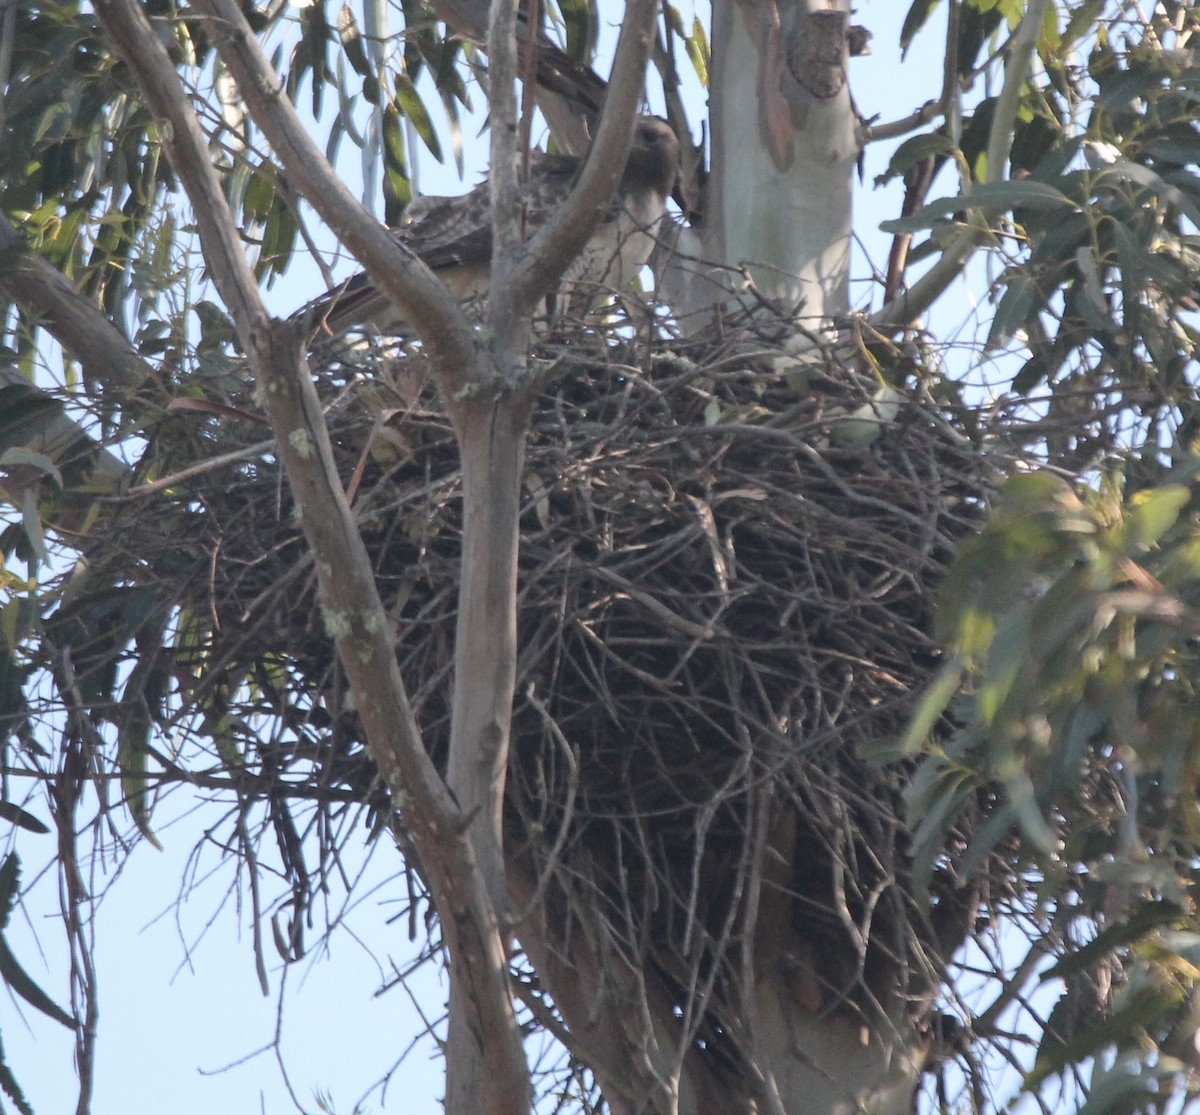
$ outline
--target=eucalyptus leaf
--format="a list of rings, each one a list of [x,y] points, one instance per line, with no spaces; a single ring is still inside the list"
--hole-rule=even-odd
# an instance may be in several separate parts
[[[70,1030],[74,1030],[76,1026],[75,1019],[51,1000],[27,974],[17,961],[4,937],[0,934],[0,977],[12,993],[19,996],[33,1007]]]

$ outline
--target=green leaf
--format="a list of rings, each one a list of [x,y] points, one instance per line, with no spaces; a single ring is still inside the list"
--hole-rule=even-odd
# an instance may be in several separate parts
[[[1075,264],[1079,271],[1083,297],[1079,304],[1086,319],[1097,333],[1108,331],[1111,327],[1112,321],[1109,307],[1104,295],[1100,276],[1093,251],[1085,246],[1080,246],[1075,253]]]
[[[1005,781],[1008,798],[1025,837],[1036,846],[1044,856],[1053,856],[1057,845],[1055,834],[1038,807],[1036,791],[1032,781],[1025,767],[1009,771]],[[982,832],[987,832],[989,826],[985,825]],[[976,833],[976,839],[980,837],[982,833]]]
[[[312,112],[316,118],[320,119],[323,94],[329,82],[327,47],[332,35],[332,30],[329,26],[324,3],[312,3],[300,8],[300,22],[302,30],[301,42],[296,46],[297,70],[302,75],[305,69],[312,69]],[[295,89],[289,89],[289,95],[295,100]]]
[[[1177,590],[1191,582],[1200,580],[1200,538],[1191,538],[1173,544],[1165,551],[1161,560],[1155,567],[1155,574],[1168,589]]]
[[[1190,201],[1183,191],[1168,183],[1159,175],[1148,167],[1127,161],[1117,161],[1098,173],[1095,180],[1097,188],[1109,184],[1109,180],[1115,180],[1119,187],[1127,182],[1132,182],[1147,189],[1176,209],[1195,225],[1200,225],[1200,209]]]
[[[61,472],[52,459],[45,455],[34,451],[22,445],[11,446],[0,453],[0,468],[12,469],[19,467],[31,467],[53,478],[60,489],[64,486]]]
[[[1183,911],[1177,904],[1163,900],[1141,902],[1132,912],[1106,927],[1087,943],[1064,957],[1040,976],[1041,981],[1065,978],[1075,973],[1093,967],[1108,953],[1134,943],[1152,932],[1181,919]]]
[[[0,608],[0,637],[5,648],[15,648],[19,642],[18,627],[22,618],[22,601],[20,597],[13,595]],[[12,655],[5,655],[4,661],[7,669],[12,663]],[[2,712],[11,714],[16,709],[6,709]],[[24,632],[24,625],[21,625],[22,635]]]
[[[1048,377],[1050,371],[1049,360],[1049,352],[1046,346],[1039,346],[1031,357],[1013,379],[1011,387],[1014,394],[1019,396],[1028,394]],[[1006,336],[997,340],[995,347],[999,347],[1009,340],[1015,331],[1010,325]]]
[[[988,348],[995,349],[1002,348],[1020,333],[1024,332],[1031,316],[1045,305],[1045,298],[1039,284],[1033,277],[1021,272],[1015,272],[1009,277],[1006,290],[997,307],[990,326],[987,341]]]
[[[934,227],[945,218],[969,209],[979,210],[988,213],[996,213],[1017,209],[1036,211],[1058,211],[1075,209],[1075,203],[1060,190],[1049,184],[1030,179],[980,183],[973,186],[969,194],[937,199],[929,203],[911,217],[883,222],[880,227],[885,232],[911,232]]]
[[[1047,1061],[1037,1063],[1024,1082],[1023,1090],[1032,1091],[1049,1075],[1066,1065],[1074,1064],[1087,1057],[1096,1056],[1108,1047],[1133,1045],[1138,1042],[1143,1028],[1167,1017],[1180,1005],[1179,993],[1170,989],[1148,986],[1122,995],[1122,1001],[1110,1015],[1096,1019],[1063,1048],[1057,1049]],[[1121,1106],[1110,1108],[1101,1102],[1109,1089],[1093,1087],[1088,1102],[1080,1111],[1131,1110]],[[1107,1081],[1112,1084],[1114,1097],[1128,1096],[1130,1083],[1137,1083],[1137,1076],[1123,1074],[1109,1074]]]
[[[1135,1065],[1121,1060],[1110,1068],[1102,1064],[1098,1066],[1090,1082],[1086,1101],[1071,1115],[1128,1115],[1162,1109],[1163,1092],[1158,1081],[1154,1079],[1155,1070],[1145,1067],[1143,1055],[1138,1055]]]
[[[998,211],[1017,208],[1035,210],[1055,211],[1074,208],[1074,202],[1059,189],[1048,184],[1031,179],[1024,179],[976,184],[966,199],[970,206]]]
[[[1045,272],[1059,279],[1064,267],[1064,261],[1072,257],[1079,245],[1090,244],[1092,235],[1089,219],[1082,213],[1074,212],[1054,219],[1048,230],[1035,236],[1035,248],[1029,262],[1031,268],[1035,273],[1044,268]]]
[[[12,1101],[21,1115],[34,1115],[33,1110],[24,1095],[7,1063],[2,1044],[0,1044],[0,1088]]]
[[[990,644],[985,673],[975,693],[975,702],[979,718],[985,724],[995,726],[1028,657],[1030,630],[1030,617],[1028,609],[1018,609],[1006,615],[997,627]]]
[[[703,87],[708,89],[709,79],[709,69],[711,54],[703,23],[697,18],[693,18],[692,35],[684,40],[689,59]]]
[[[1094,30],[1097,17],[1104,9],[1109,0],[1084,0],[1074,6],[1061,37],[1059,51],[1064,50]]]
[[[939,0],[914,0],[907,13],[903,22],[899,39],[902,52],[902,56],[906,54],[915,36],[927,22],[930,14],[938,4]]]
[[[396,105],[399,111],[410,120],[418,135],[433,156],[440,163],[444,161],[439,141],[428,113],[414,86],[406,74],[399,73],[394,76],[396,91]]]
[[[994,810],[991,815],[972,835],[957,867],[963,878],[977,878],[980,871],[996,846],[1008,836],[1018,820],[1018,809],[1011,801],[1005,801]]]
[[[18,896],[20,875],[20,862],[17,853],[9,852],[0,865],[0,930],[7,927]]]
[[[10,384],[0,387],[0,450],[22,447],[42,433],[63,414],[62,403],[30,385]]]
[[[1001,490],[1002,507],[1006,512],[1022,514],[1029,511],[1061,506],[1073,508],[1081,506],[1070,484],[1049,470],[1016,473],[1005,481]]]
[[[458,67],[459,61],[465,45],[461,39],[451,38],[440,44],[436,54],[436,63],[433,68],[435,84],[441,95],[451,121],[457,121],[457,110],[454,106],[459,103],[470,110],[471,103],[467,86]]]
[[[73,1031],[76,1027],[75,1019],[51,1000],[22,968],[11,951],[4,937],[0,934],[0,976],[11,990],[25,1000],[33,1007]]]
[[[49,557],[39,512],[36,494],[32,488],[26,488],[23,493],[22,521],[29,542],[37,556],[42,562],[49,563]]]
[[[902,754],[916,754],[923,748],[959,688],[962,678],[962,662],[956,658],[943,666],[923,694],[900,744]]]
[[[298,229],[291,207],[280,197],[272,207],[265,223],[256,271],[268,273],[273,277],[284,272],[291,258]]]
[[[367,55],[363,38],[359,30],[352,9],[344,3],[339,12],[337,24],[338,34],[347,58],[355,71],[365,78],[375,78],[374,70]]]
[[[665,22],[669,30],[681,39],[686,38],[682,15],[678,7],[670,3],[663,3],[663,13]]]
[[[912,873],[918,886],[926,887],[938,861],[945,853],[947,833],[957,818],[962,808],[976,792],[978,780],[972,773],[930,757],[922,764],[904,792],[905,811],[913,828],[912,857]]]
[[[0,818],[27,831],[39,834],[46,834],[51,831],[43,822],[14,803],[6,801],[0,801]],[[0,922],[0,929],[4,924]]]
[[[876,178],[876,184],[881,185],[904,174],[922,160],[928,157],[952,157],[957,149],[951,140],[943,133],[939,131],[914,136],[903,142],[891,156],[886,172]]]
[[[562,17],[565,30],[565,50],[569,57],[577,63],[586,64],[591,61],[596,37],[598,13],[590,0],[559,0],[558,6]]]
[[[246,181],[242,201],[242,210],[246,219],[252,221],[260,221],[265,219],[276,199],[276,189],[273,175],[263,170],[258,170],[251,173]]]
[[[152,798],[147,788],[147,765],[152,722],[147,703],[140,692],[130,695],[128,684],[122,702],[122,716],[118,734],[117,760],[125,803],[138,830],[152,846],[161,851],[163,847],[150,826]],[[130,685],[135,682],[131,676]]]
[[[1127,550],[1133,552],[1150,548],[1177,522],[1180,514],[1191,498],[1191,489],[1183,485],[1166,485],[1155,489],[1145,490],[1134,494],[1130,501],[1130,507],[1123,524],[1123,531]]]

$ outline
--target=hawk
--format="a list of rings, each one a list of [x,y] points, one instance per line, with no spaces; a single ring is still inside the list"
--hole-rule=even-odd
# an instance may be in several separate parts
[[[600,289],[619,290],[625,287],[649,260],[678,171],[679,142],[666,120],[644,115],[638,119],[633,145],[611,206],[579,256],[564,274],[561,290],[574,313],[584,311]],[[394,234],[437,274],[456,298],[466,303],[487,296],[492,256],[492,236],[489,183],[486,179],[465,195],[453,197],[419,197],[408,204],[405,222]],[[361,272],[305,306],[292,317],[312,323],[318,333],[336,336],[351,330],[369,328],[385,335],[406,332],[412,328],[395,305],[376,288],[366,272]],[[532,237],[570,192],[584,159],[566,155],[540,155],[521,189],[527,237]]]

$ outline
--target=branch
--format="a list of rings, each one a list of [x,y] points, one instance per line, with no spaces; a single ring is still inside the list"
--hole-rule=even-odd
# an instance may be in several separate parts
[[[642,96],[646,70],[654,42],[658,0],[628,0],[609,80],[609,89],[591,152],[570,195],[529,244],[518,262],[502,257],[495,262],[489,309],[489,323],[493,327],[511,317],[524,317],[565,271],[587,243],[611,201],[631,147],[637,110]]]
[[[523,215],[521,211],[519,190],[517,108],[515,89],[517,77],[517,53],[516,40],[517,0],[493,0],[488,25],[487,47],[491,161],[489,176],[493,248],[493,266],[490,305],[516,311],[514,318],[504,317],[498,322],[499,313],[490,313],[488,323],[495,334],[498,326],[508,337],[520,323],[515,319],[533,308],[519,303],[509,306],[503,296],[496,296],[506,284],[508,268],[505,264],[512,259],[522,240]]]
[[[943,110],[941,101],[929,100],[918,109],[906,116],[890,122],[874,125],[865,125],[862,129],[862,140],[864,145],[879,141],[897,138],[925,125],[940,116]]]
[[[33,251],[17,229],[0,212],[0,286],[24,312],[45,328],[82,367],[85,378],[111,387],[137,389],[154,378],[154,369],[135,353],[124,334],[60,272]],[[97,496],[119,494],[132,478],[128,465],[97,442],[86,429],[60,412],[40,425],[40,432],[24,445],[59,466],[85,459],[90,462],[81,499],[77,488],[39,506],[47,524],[67,543],[96,537],[106,529],[107,516],[93,514]],[[37,469],[12,466],[0,480],[0,490],[8,501],[19,505],[27,488],[37,489],[44,476]],[[38,391],[17,369],[0,367],[0,387],[19,387],[31,392]]]
[[[154,378],[154,369],[133,350],[127,338],[92,302],[78,292],[66,277],[32,250],[18,230],[0,212],[0,287],[29,315],[36,318],[81,366],[87,378],[107,385],[134,388]]]
[[[238,241],[236,228],[198,122],[164,46],[135,0],[96,0],[96,12],[138,82],[175,170],[191,200],[209,270],[230,310],[259,385],[318,573],[323,613],[350,685],[372,754],[397,806],[401,807],[429,880],[472,1031],[478,1035],[489,1087],[479,1098],[481,1109],[491,1115],[511,1115],[528,1111],[528,1071],[508,988],[507,957],[496,914],[466,834],[464,818],[424,747],[396,660],[389,623],[374,578],[372,566],[341,486],[319,400],[293,325],[269,319]],[[242,93],[265,117],[258,124],[288,142],[292,137],[276,118],[292,119],[273,75],[246,69],[246,59],[260,60],[261,54],[235,8],[237,28],[221,44],[244,76],[262,83]],[[403,254],[368,217],[371,236],[390,247],[379,259]],[[440,283],[432,282],[432,303],[452,301]],[[455,305],[449,326],[452,336],[465,321]],[[390,291],[409,287],[410,276],[392,282]],[[205,9],[227,8],[223,0],[205,0]]]
[[[1028,75],[1048,0],[1031,0],[1011,40],[1003,86],[995,108],[987,150],[987,183],[1001,180],[1013,137],[1021,92]],[[928,309],[963,271],[970,257],[984,241],[988,226],[976,211],[968,214],[969,225],[946,249],[933,267],[905,292],[870,318],[871,325],[882,329],[911,323]],[[964,196],[965,205],[970,206],[969,193]]]
[[[492,123],[492,218],[496,237],[488,302],[488,353],[493,373],[514,391],[490,390],[446,398],[463,458],[463,541],[448,779],[462,808],[470,815],[475,851],[499,911],[506,907],[502,839],[503,788],[507,767],[516,654],[516,591],[521,479],[528,408],[538,383],[524,374],[531,308],[583,248],[610,202],[629,151],[657,7],[657,0],[638,0],[628,7],[613,69],[614,83],[592,153],[568,199],[534,241],[522,245],[518,202],[516,98],[516,0],[496,0],[489,28],[490,103]]]
[[[1048,0],[1031,0],[1010,43],[1010,52],[1004,69],[1004,82],[995,107],[987,150],[987,182],[996,182],[1002,179],[1015,132],[1015,122],[1023,89],[1031,68],[1032,57],[1036,50]]]
[[[222,59],[236,81],[252,118],[263,132],[294,185],[369,272],[372,280],[411,320],[445,378],[444,389],[451,396],[470,384],[477,370],[475,334],[458,304],[430,269],[367,212],[332,169],[285,94],[280,81],[235,0],[197,0],[196,9],[207,17],[208,29]]]
[[[959,12],[961,0],[951,0],[949,7],[944,55],[942,88],[939,99],[928,101],[908,116],[886,124],[868,125],[863,129],[863,145],[879,140],[896,138],[907,133],[944,114],[948,116],[959,101],[958,80],[958,39],[960,23]]]
[[[78,548],[104,536],[112,523],[101,505],[101,514],[96,514],[97,500],[122,494],[132,479],[132,471],[122,460],[107,450],[82,427],[60,412],[39,425],[41,430],[26,442],[24,447],[49,459],[61,470],[82,460],[89,464],[86,474],[62,492],[39,502],[38,511],[43,520],[66,545]],[[27,489],[41,492],[45,474],[34,465],[7,465],[0,472],[0,497],[14,506],[21,506]],[[0,366],[0,388],[19,387],[34,395],[58,402],[35,387],[16,369]]]

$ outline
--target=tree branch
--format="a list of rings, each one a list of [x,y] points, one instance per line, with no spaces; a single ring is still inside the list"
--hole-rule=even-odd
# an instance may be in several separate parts
[[[994,112],[987,150],[987,182],[1001,181],[1011,147],[1021,92],[1028,75],[1048,0],[1030,0],[1022,19],[1011,39],[1003,86]],[[976,212],[968,212],[969,227],[955,238],[938,259],[934,266],[906,291],[870,318],[872,326],[883,328],[911,323],[928,309],[963,271],[969,259],[984,241],[988,225]],[[969,193],[964,200],[969,207]]]
[[[206,15],[217,50],[236,81],[253,119],[259,125],[293,184],[369,272],[372,280],[412,321],[446,380],[442,385],[449,396],[461,390],[478,375],[474,330],[445,286],[415,254],[395,238],[365,210],[332,169],[283,91],[282,85],[235,0],[197,0],[196,9]]]
[[[489,102],[491,118],[491,213],[494,245],[488,304],[488,353],[496,384],[492,389],[447,398],[462,456],[463,492],[463,553],[455,645],[455,675],[447,778],[470,819],[472,845],[498,911],[508,910],[503,840],[503,803],[510,745],[517,650],[516,600],[521,478],[529,404],[537,384],[525,374],[531,309],[587,243],[612,199],[631,144],[657,8],[657,0],[638,0],[628,6],[613,68],[613,85],[591,154],[568,199],[532,243],[524,245],[519,198],[517,111],[517,5],[515,0],[495,0],[488,24]],[[472,1052],[481,1037],[469,1023],[467,989],[452,973],[447,1053],[453,1065],[445,1098],[448,1115],[469,1115],[487,1088],[486,1068]]]
[[[941,115],[949,116],[959,102],[958,77],[957,71],[960,0],[950,0],[947,23],[945,56],[944,54],[942,87],[939,99],[928,101],[914,112],[899,120],[877,125],[868,125],[863,128],[863,145],[880,140],[896,138],[920,127]]]
[[[631,148],[637,110],[643,93],[645,72],[654,45],[658,0],[629,0],[626,6],[603,112],[591,150],[573,191],[528,245],[519,262],[500,261],[502,282],[492,284],[488,323],[494,325],[508,316],[524,317],[565,271],[587,243],[611,201]]]
[[[874,142],[897,138],[921,127],[935,119],[942,114],[942,102],[938,100],[929,100],[909,115],[886,123],[863,126],[862,133],[864,146]]]
[[[997,182],[1003,178],[1015,131],[1015,123],[1022,93],[1031,68],[1032,59],[1042,27],[1048,0],[1031,0],[1010,42],[1010,52],[1005,67],[1003,85],[994,110],[987,151],[987,182]]]
[[[515,91],[517,76],[517,53],[516,40],[517,0],[493,0],[489,17],[487,42],[491,164],[489,174],[491,214],[493,238],[493,266],[510,257],[523,240],[519,193],[517,106]],[[501,266],[494,288],[503,285],[504,275]],[[491,316],[488,324],[495,330],[497,323]]]
[[[135,389],[153,380],[155,370],[136,353],[122,332],[60,272],[33,251],[17,229],[0,212],[0,287],[63,346],[64,350],[81,364],[86,379],[108,386]],[[106,516],[95,517],[93,510],[97,496],[119,494],[133,475],[127,465],[97,442],[87,430],[61,412],[41,423],[38,433],[27,442],[25,447],[52,460],[57,466],[87,458],[90,465],[82,500],[73,489],[39,507],[48,525],[69,545],[85,531],[88,538],[103,530]],[[37,488],[44,476],[34,467],[11,466],[0,480],[0,490],[9,501],[19,504],[27,487]],[[0,367],[0,387],[20,387],[30,392],[38,391],[18,370]]]
[[[99,497],[120,495],[131,481],[133,473],[124,462],[102,446],[82,427],[60,412],[39,425],[39,432],[25,443],[25,448],[46,457],[61,469],[85,459],[89,466],[81,484],[70,486],[51,500],[39,502],[39,516],[69,546],[81,546],[103,535],[109,524],[108,515],[94,513]],[[0,473],[0,492],[11,505],[21,506],[26,489],[39,490],[46,474],[32,465],[7,465]],[[48,395],[36,388],[16,369],[0,367],[0,387],[18,387],[54,402]]]
[[[127,338],[96,306],[79,292],[64,275],[34,252],[17,229],[0,212],[0,286],[29,315],[39,317],[40,322],[81,366],[86,378],[116,387],[137,388],[154,377],[154,369],[134,352]]]
[[[507,983],[507,956],[497,917],[465,830],[465,820],[425,750],[398,668],[389,625],[367,553],[339,481],[321,406],[293,325],[269,319],[245,258],[203,134],[164,46],[135,0],[97,0],[97,13],[135,77],[155,118],[172,165],[191,199],[206,259],[255,372],[318,573],[323,613],[350,685],[371,752],[409,828],[431,886],[470,1029],[477,1037],[488,1086],[477,1098],[478,1109],[494,1115],[523,1115],[529,1104],[529,1077]],[[262,81],[253,92],[242,86],[253,113],[289,118],[274,75],[247,69],[246,59],[262,59],[248,28],[241,24],[222,42],[230,56],[238,59],[239,76]],[[432,292],[410,274],[393,281],[392,288],[431,296],[431,306],[450,298],[435,280]],[[467,326],[456,305],[448,323],[451,342]],[[275,129],[286,144],[293,138],[286,127]],[[228,5],[204,1],[209,11]],[[419,312],[422,296],[409,305]]]

